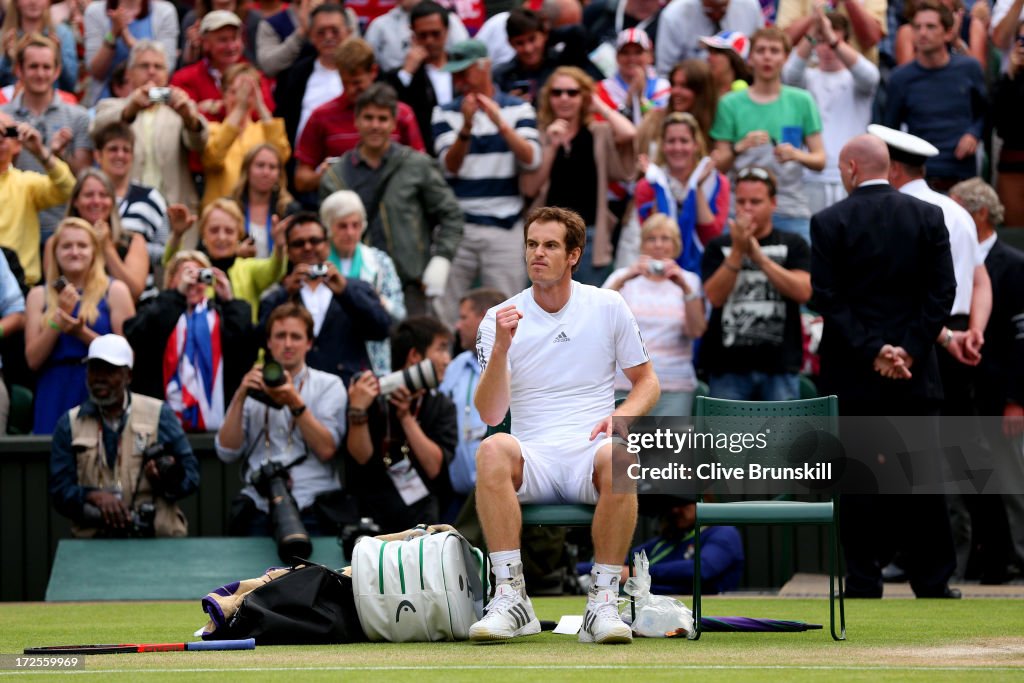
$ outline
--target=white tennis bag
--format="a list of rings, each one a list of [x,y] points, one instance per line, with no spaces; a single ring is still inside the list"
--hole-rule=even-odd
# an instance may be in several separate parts
[[[489,569],[482,552],[472,546],[451,526],[439,525],[380,537],[364,537],[355,544],[351,564],[355,604],[363,630],[371,641],[411,642],[467,640],[470,626],[482,616]]]

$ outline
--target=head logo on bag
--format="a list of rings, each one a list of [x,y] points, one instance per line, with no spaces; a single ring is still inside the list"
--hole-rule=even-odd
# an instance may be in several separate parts
[[[396,610],[395,617],[395,621],[396,625],[399,622],[401,614],[404,609],[409,609],[407,610],[413,613],[416,613],[416,609],[412,602],[406,600],[402,600],[399,604]]]

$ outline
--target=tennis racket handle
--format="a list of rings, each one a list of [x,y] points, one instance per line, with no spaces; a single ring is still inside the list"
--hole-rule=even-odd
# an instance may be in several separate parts
[[[256,645],[254,637],[249,639],[231,640],[201,641],[188,642],[185,649],[190,651],[213,650],[250,650],[255,649]]]

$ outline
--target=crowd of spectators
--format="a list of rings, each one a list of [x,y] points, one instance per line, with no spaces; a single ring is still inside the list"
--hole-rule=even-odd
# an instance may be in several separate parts
[[[34,390],[34,434],[51,434],[63,415],[86,399],[83,359],[93,338],[124,334],[134,349],[131,390],[166,401],[187,432],[219,430],[229,412],[237,420],[249,370],[266,353],[267,322],[279,305],[300,306],[312,315],[308,367],[341,379],[335,441],[335,468],[316,472],[323,479],[344,470],[366,506],[373,487],[393,485],[392,506],[376,515],[397,525],[434,520],[471,491],[477,416],[454,416],[473,386],[473,357],[456,357],[461,378],[449,400],[381,394],[372,378],[433,358],[441,373],[450,360],[436,346],[473,347],[461,327],[499,292],[511,297],[526,285],[521,218],[530,206],[557,205],[578,211],[588,228],[577,280],[621,291],[643,327],[663,383],[662,414],[688,414],[699,377],[722,397],[794,398],[796,373],[808,367],[801,327],[810,293],[811,216],[846,196],[837,166],[840,148],[874,122],[915,134],[938,149],[922,171],[903,180],[943,193],[968,180],[985,188],[952,195],[971,215],[961,234],[981,309],[962,286],[966,326],[942,346],[966,368],[985,358],[985,345],[1013,348],[1013,339],[992,339],[985,329],[1022,339],[1023,294],[979,276],[997,223],[1024,228],[1024,0],[678,0],[532,0],[486,20],[479,2],[282,0],[6,0],[0,30],[0,334],[5,383]],[[979,398],[966,407],[1005,414],[1010,434],[1024,432],[1020,356],[1006,372],[1005,402]],[[1021,505],[1008,505],[1016,551],[1024,551]],[[405,457],[419,485],[412,494],[389,463]],[[7,390],[0,383],[0,434],[7,427]]]

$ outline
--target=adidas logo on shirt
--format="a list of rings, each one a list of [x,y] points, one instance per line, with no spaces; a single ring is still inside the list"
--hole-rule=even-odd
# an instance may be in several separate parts
[[[559,343],[568,342],[572,340],[568,337],[563,330],[553,341],[553,343]]]

